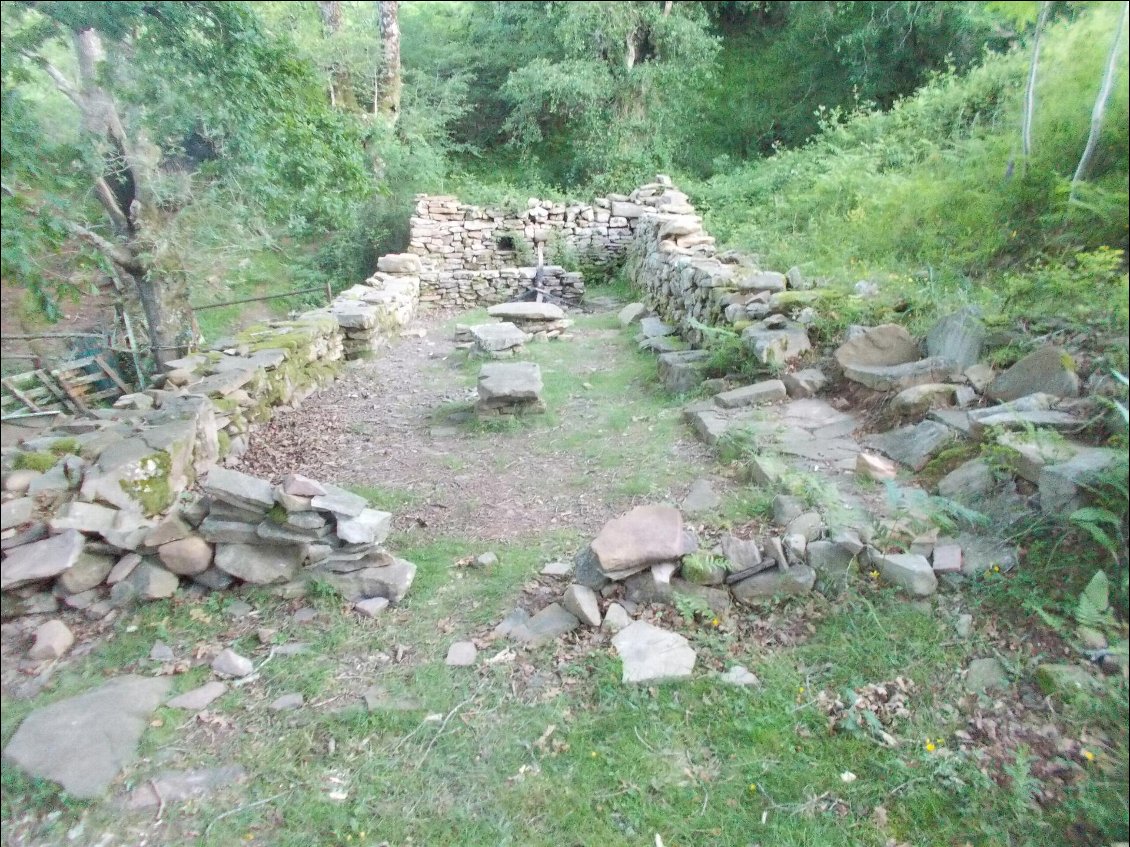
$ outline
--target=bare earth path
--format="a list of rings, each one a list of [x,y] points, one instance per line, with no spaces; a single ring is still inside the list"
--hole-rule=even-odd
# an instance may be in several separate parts
[[[240,468],[254,474],[277,477],[293,471],[363,489],[397,517],[397,529],[439,536],[501,540],[535,535],[566,526],[587,535],[636,500],[675,500],[682,496],[692,478],[714,465],[709,451],[680,423],[678,410],[658,394],[653,356],[639,353],[610,310],[579,317],[571,339],[527,345],[526,357],[540,363],[549,413],[519,424],[491,429],[478,424],[471,413],[480,360],[470,358],[451,341],[454,321],[477,323],[482,314],[426,317],[416,326],[427,334],[399,338],[372,359],[350,367],[335,384],[306,400],[298,409],[282,412],[256,434]]]

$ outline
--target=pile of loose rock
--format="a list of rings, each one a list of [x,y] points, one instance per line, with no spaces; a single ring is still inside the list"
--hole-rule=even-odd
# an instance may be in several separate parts
[[[389,530],[392,515],[368,507],[366,500],[352,493],[293,474],[278,485],[233,470],[215,468],[204,478],[201,495],[181,498],[177,506],[161,519],[146,518],[141,512],[118,509],[95,502],[69,501],[52,514],[43,514],[39,504],[27,496],[5,501],[5,529],[39,537],[6,550],[1,572],[6,614],[51,613],[61,604],[100,618],[121,605],[173,596],[184,579],[211,590],[222,590],[239,583],[276,586],[282,594],[300,594],[311,579],[328,582],[350,601],[382,596],[393,603],[403,598],[415,575],[415,565],[395,558],[381,548]]]

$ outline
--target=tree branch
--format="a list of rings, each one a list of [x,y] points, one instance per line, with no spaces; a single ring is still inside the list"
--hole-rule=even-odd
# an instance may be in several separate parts
[[[114,263],[131,273],[142,275],[145,271],[145,267],[136,256],[126,248],[115,244],[84,226],[68,219],[61,218],[60,222],[70,233],[86,242],[103,253]]]
[[[52,80],[59,91],[70,99],[82,111],[84,106],[81,94],[77,86],[73,83],[56,67],[42,56],[26,51],[21,51],[21,55],[41,68]]]
[[[114,193],[104,177],[94,179],[94,192],[110,217],[116,229],[121,233],[130,233],[131,224],[126,212],[120,206]]]

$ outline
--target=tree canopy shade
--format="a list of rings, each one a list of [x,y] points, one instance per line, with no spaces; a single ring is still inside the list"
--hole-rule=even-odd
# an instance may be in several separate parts
[[[36,248],[68,234],[80,236],[139,295],[157,357],[187,347],[193,340],[187,309],[187,285],[180,272],[172,230],[175,218],[205,192],[237,193],[267,218],[295,229],[348,224],[357,204],[372,188],[359,122],[328,104],[322,81],[286,39],[265,32],[251,9],[239,3],[27,2],[5,5],[3,54],[4,194],[4,276],[18,275],[34,286],[42,283],[28,258]],[[73,107],[74,143],[52,144],[29,103],[40,96],[43,81],[48,79]]]

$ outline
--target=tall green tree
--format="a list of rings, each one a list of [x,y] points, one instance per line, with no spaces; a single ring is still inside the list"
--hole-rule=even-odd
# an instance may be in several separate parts
[[[5,230],[11,217],[16,229],[5,235],[3,275],[34,284],[27,248],[45,233],[80,238],[141,303],[155,360],[161,362],[192,347],[196,339],[188,303],[189,283],[176,260],[175,221],[203,190],[238,192],[270,218],[298,228],[344,226],[371,185],[355,122],[329,107],[318,75],[295,55],[292,43],[265,33],[248,7],[240,3],[27,2],[7,5],[3,39],[3,121],[13,121],[17,129],[6,133],[3,166]],[[74,171],[74,160],[43,161],[37,154],[34,86],[46,78],[70,103],[80,157],[78,171],[64,180],[58,172]]]

